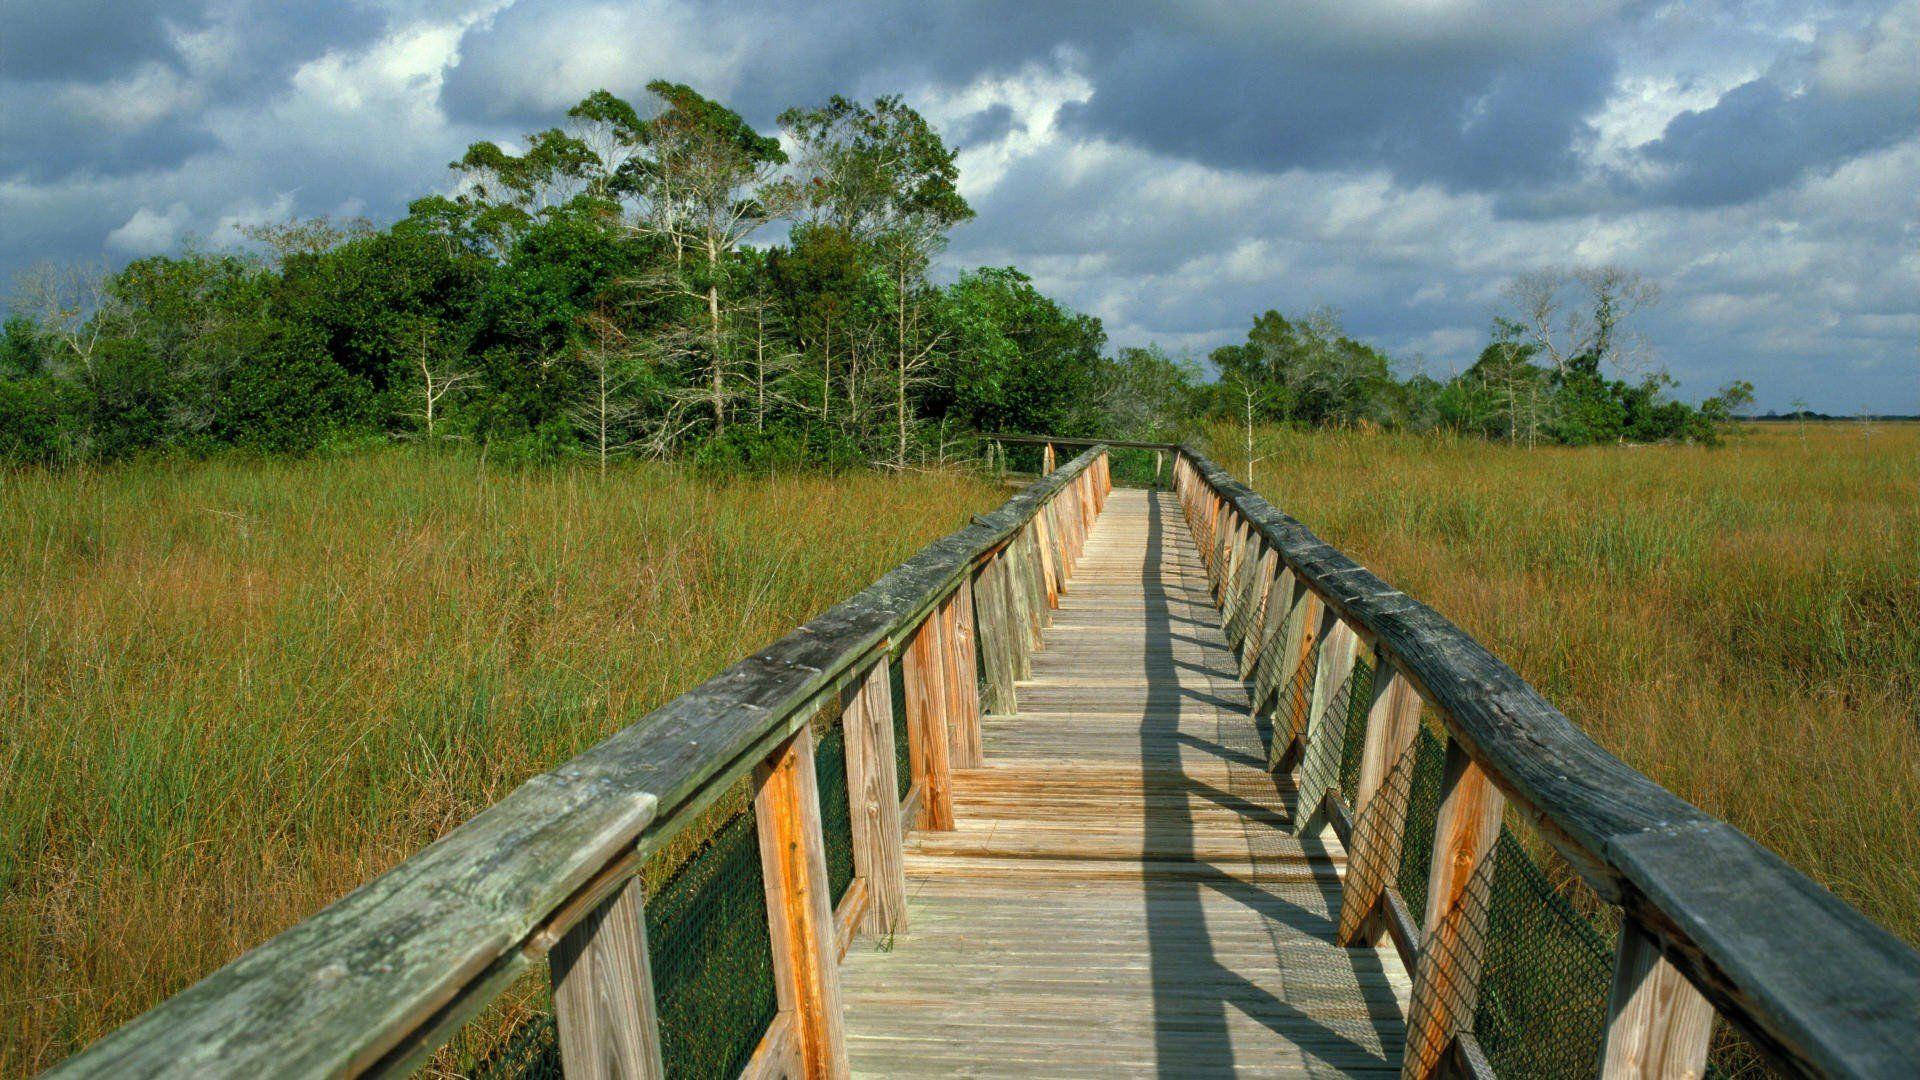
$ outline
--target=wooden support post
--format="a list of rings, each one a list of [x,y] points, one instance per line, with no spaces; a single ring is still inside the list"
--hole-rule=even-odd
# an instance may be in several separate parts
[[[1352,628],[1327,608],[1323,626],[1324,638],[1318,656],[1304,733],[1299,752],[1301,771],[1299,790],[1303,833],[1311,822],[1320,820],[1325,793],[1336,788],[1345,726],[1332,723],[1331,711],[1340,701],[1340,691],[1350,678],[1357,658],[1360,639]]]
[[[944,645],[938,607],[923,620],[902,655],[903,677],[912,774],[922,791],[918,827],[936,831],[954,829],[945,682]]]
[[[1008,641],[1008,651],[1013,661],[1015,682],[1030,678],[1032,673],[1032,631],[1020,549],[1016,538],[1001,549],[993,559],[996,569],[995,581],[1002,589],[1006,615],[1003,625]]]
[[[1348,850],[1347,872],[1342,885],[1336,942],[1343,946],[1376,946],[1385,932],[1385,923],[1378,910],[1386,884],[1398,875],[1411,775],[1396,775],[1396,770],[1411,770],[1411,751],[1418,733],[1422,701],[1412,683],[1383,656],[1376,656],[1376,667],[1353,809],[1354,822]]]
[[[1696,1080],[1705,1074],[1715,1011],[1697,989],[1661,954],[1658,943],[1630,920],[1622,925],[1608,1010],[1606,1037],[1602,1052],[1600,1074],[1603,1080],[1648,1080],[1664,1078]]]
[[[1257,662],[1265,647],[1274,624],[1271,610],[1278,595],[1277,580],[1279,562],[1277,550],[1266,546],[1255,570],[1255,593],[1246,625],[1246,637],[1242,643],[1239,659],[1239,673],[1243,682],[1252,679]]]
[[[567,1076],[596,1080],[664,1077],[640,881],[631,878],[563,936],[548,956],[562,1066]]]
[[[945,678],[950,767],[956,769],[978,768],[984,766],[975,648],[975,626],[971,589],[962,586],[942,604],[942,642],[944,646]]]
[[[1030,649],[1035,652],[1043,648],[1043,631],[1048,619],[1044,573],[1037,537],[1037,530],[1030,524],[1018,533],[1009,547],[1018,550],[1017,566],[1019,571],[1016,581],[1020,588],[1029,632]]]
[[[1060,576],[1057,551],[1054,545],[1050,513],[1044,506],[1034,517],[1032,524],[1044,591],[1044,600],[1046,608],[1049,612],[1059,607],[1059,595],[1064,591],[1064,583]]]
[[[1281,566],[1279,573],[1270,587],[1262,634],[1262,644],[1254,661],[1252,701],[1256,715],[1264,710],[1268,701],[1277,690],[1285,677],[1282,653],[1286,646],[1286,634],[1294,608],[1299,600],[1300,587],[1291,568]]]
[[[1441,1070],[1457,1033],[1470,1029],[1477,1004],[1488,904],[1504,798],[1489,776],[1457,741],[1448,741],[1429,880],[1421,950],[1416,966],[1402,1074],[1408,1080],[1427,1080]]]
[[[1055,449],[1052,443],[1048,443],[1044,446],[1042,475],[1050,475],[1055,471],[1056,461]]]
[[[1061,499],[1057,497],[1047,503],[1041,516],[1046,520],[1047,537],[1051,546],[1051,556],[1057,592],[1063,596],[1069,591],[1071,572],[1071,561],[1066,540]]]
[[[1270,771],[1291,770],[1305,732],[1307,713],[1310,702],[1308,685],[1298,680],[1297,675],[1310,656],[1324,628],[1324,604],[1316,593],[1302,583],[1297,589],[1297,598],[1290,616],[1280,656],[1280,669],[1277,673],[1279,691],[1274,708],[1273,743],[1270,749]]]
[[[999,580],[1003,570],[998,560],[989,559],[976,569],[971,582],[971,592],[978,631],[976,647],[980,650],[987,679],[986,698],[982,703],[986,712],[997,715],[1007,715],[1015,711],[1015,661],[1013,657],[1005,588]]]
[[[754,769],[754,802],[779,1010],[787,1016],[795,1040],[796,1074],[808,1078],[846,1077],[849,1073],[832,907],[820,817],[812,730],[804,726]]]
[[[1154,450],[1154,464],[1153,483],[1157,487],[1160,481],[1163,465],[1163,451],[1159,450]]]
[[[885,659],[873,665],[842,712],[855,876],[865,881],[868,899],[860,928],[869,935],[882,939],[905,930],[906,916],[900,805],[890,683]]]

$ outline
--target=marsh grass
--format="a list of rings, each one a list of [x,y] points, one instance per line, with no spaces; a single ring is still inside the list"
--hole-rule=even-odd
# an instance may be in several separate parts
[[[1256,485],[1270,500],[1397,586],[1435,607],[1501,656],[1603,745],[1683,797],[1738,826],[1909,942],[1920,944],[1920,647],[1920,425],[1830,425],[1797,431],[1757,428],[1719,448],[1664,446],[1531,450],[1443,437],[1267,431],[1256,440]],[[1243,436],[1218,432],[1213,445],[1234,448]],[[1227,452],[1220,463],[1244,476],[1241,457]]]
[[[417,850],[537,772],[559,763],[863,586],[921,546],[1006,496],[959,475],[799,477],[719,483],[663,467],[627,467],[604,480],[584,469],[501,472],[455,458],[392,451],[331,460],[150,464],[94,471],[0,474],[0,852],[0,1076],[42,1069]]]

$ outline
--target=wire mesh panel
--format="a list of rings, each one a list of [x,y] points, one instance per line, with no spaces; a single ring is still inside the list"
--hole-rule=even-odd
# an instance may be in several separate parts
[[[898,790],[904,800],[910,791],[912,779],[911,760],[907,721],[907,710],[903,663],[899,657],[889,658],[887,667],[890,686],[890,698],[895,747],[895,762]]]
[[[1304,730],[1313,687],[1317,672],[1320,644],[1316,641],[1280,688],[1272,708],[1272,739],[1283,746],[1296,730]]]
[[[1356,784],[1361,745],[1364,739],[1365,703],[1371,690],[1372,666],[1363,658],[1356,658],[1353,669],[1343,683],[1333,691],[1323,709],[1321,720],[1324,730],[1316,734],[1301,764],[1302,791],[1312,798],[1337,786],[1347,795],[1351,809],[1352,786],[1346,784],[1347,760],[1350,756]],[[1354,720],[1355,701],[1360,702],[1360,717]],[[1312,695],[1310,689],[1306,697],[1310,704]]]
[[[855,870],[845,748],[845,730],[840,718],[836,717],[818,740],[815,750],[817,787],[831,903],[837,906],[851,883]]]
[[[1413,918],[1419,921],[1426,907],[1428,879],[1444,770],[1445,746],[1431,731],[1423,727],[1415,738],[1411,767],[1406,773],[1408,786],[1407,808],[1396,884]]]
[[[1341,747],[1339,767],[1339,787],[1349,812],[1357,812],[1356,798],[1366,735],[1368,712],[1374,690],[1375,665],[1363,657],[1357,659],[1349,683],[1345,710],[1341,711],[1345,719],[1345,732]]]
[[[722,825],[646,902],[647,927],[664,1059],[668,1075],[679,1077],[730,1077],[740,1073],[777,1011],[765,898],[754,815],[750,806]]]
[[[1499,1076],[1552,1077],[1591,1074],[1600,1057],[1618,931],[1578,911],[1551,883],[1547,875],[1510,830],[1503,828],[1497,843],[1491,887],[1487,897],[1487,919],[1479,994],[1473,1024],[1481,1046]]]

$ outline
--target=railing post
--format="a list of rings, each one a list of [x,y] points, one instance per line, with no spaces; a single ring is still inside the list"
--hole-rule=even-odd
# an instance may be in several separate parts
[[[944,650],[938,606],[917,627],[902,658],[911,770],[922,791],[917,827],[937,831],[948,831],[954,828],[946,702]]]
[[[1298,795],[1303,809],[1302,824],[1318,819],[1326,792],[1337,787],[1341,744],[1344,731],[1336,731],[1328,716],[1342,689],[1351,676],[1358,655],[1359,639],[1354,629],[1327,608],[1328,626],[1319,652],[1300,754],[1302,768]]]
[[[779,1011],[787,1015],[795,1039],[798,1075],[810,1078],[845,1077],[849,1071],[836,951],[836,940],[819,806],[812,729],[804,726],[754,768],[754,803]]]
[[[945,696],[950,768],[978,768],[984,765],[975,647],[974,607],[971,589],[962,585],[941,606]]]
[[[1041,558],[1037,529],[1031,522],[1017,534],[1013,546],[1019,550],[1018,566],[1020,571],[1017,580],[1021,588],[1029,626],[1031,650],[1037,651],[1043,647],[1043,632],[1048,620],[1044,567]]]
[[[985,710],[994,715],[1006,715],[1015,711],[1015,683],[1016,662],[1012,653],[1013,644],[1009,633],[1006,589],[999,579],[1004,570],[997,559],[990,558],[981,564],[973,574],[970,588],[979,634],[977,645],[981,652],[987,679]]]
[[[1256,715],[1266,709],[1268,701],[1281,687],[1289,674],[1285,670],[1286,635],[1294,609],[1299,601],[1300,588],[1292,568],[1282,565],[1269,590],[1259,649],[1253,662],[1253,682],[1252,703]]]
[[[1032,673],[1031,651],[1033,634],[1017,534],[992,559],[996,569],[995,580],[1003,594],[1005,618],[1002,625],[1007,641],[1007,650],[1013,660],[1014,681],[1030,678]]]
[[[1050,442],[1045,444],[1043,458],[1043,466],[1042,475],[1050,475],[1056,469],[1056,458],[1054,445]]]
[[[1318,594],[1301,582],[1296,585],[1296,597],[1291,610],[1280,658],[1282,667],[1278,673],[1280,691],[1274,706],[1273,740],[1269,762],[1270,771],[1289,771],[1294,764],[1304,736],[1309,699],[1309,686],[1298,677],[1321,635],[1327,630],[1326,619],[1331,618]]]
[[[1376,655],[1376,665],[1353,809],[1354,818],[1346,872],[1342,885],[1336,941],[1343,946],[1374,945],[1381,940],[1384,924],[1377,911],[1386,886],[1398,873],[1411,777],[1395,775],[1396,771],[1411,767],[1409,756],[1418,733],[1422,700],[1410,680],[1383,655]]]
[[[855,874],[866,882],[868,900],[861,926],[865,932],[880,939],[904,931],[906,923],[905,888],[900,806],[890,682],[884,657],[872,666],[842,713]]]
[[[548,956],[559,1045],[565,1075],[586,1080],[653,1080],[664,1076],[640,882],[629,878],[606,900],[563,935]]]
[[[1488,905],[1504,798],[1491,779],[1457,740],[1448,740],[1433,846],[1421,947],[1416,966],[1402,1073],[1407,1080],[1427,1080],[1442,1069],[1457,1034],[1471,1028],[1478,997]]]
[[[1647,1078],[1700,1078],[1705,1072],[1714,1019],[1714,1008],[1661,953],[1657,942],[1629,919],[1622,924],[1607,1016],[1607,1029],[1599,1073],[1604,1080],[1643,1080]]]
[[[1051,612],[1059,607],[1058,595],[1064,590],[1052,536],[1052,528],[1048,508],[1044,506],[1035,515],[1032,522],[1046,609]]]
[[[1251,622],[1242,641],[1239,659],[1240,676],[1243,681],[1251,680],[1273,627],[1272,608],[1277,594],[1279,558],[1277,550],[1266,546],[1255,572],[1257,592]]]

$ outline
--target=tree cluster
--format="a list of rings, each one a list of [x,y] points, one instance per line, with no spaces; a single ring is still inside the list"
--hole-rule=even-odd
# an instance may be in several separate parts
[[[562,125],[528,135],[517,149],[477,142],[455,163],[455,193],[419,198],[391,228],[299,221],[255,231],[266,255],[196,252],[137,260],[116,272],[43,266],[21,280],[0,340],[0,458],[50,462],[109,459],[149,450],[200,452],[226,447],[299,452],[348,439],[383,438],[467,442],[502,458],[677,456],[726,467],[873,462],[899,468],[941,458],[964,433],[1011,428],[1086,435],[1102,428],[1114,369],[1099,321],[1054,303],[1015,268],[981,268],[942,288],[927,273],[951,229],[970,218],[951,149],[917,112],[893,96],[862,104],[840,97],[780,116],[784,142],[688,87],[657,80],[640,106],[599,90],[572,107]]]

